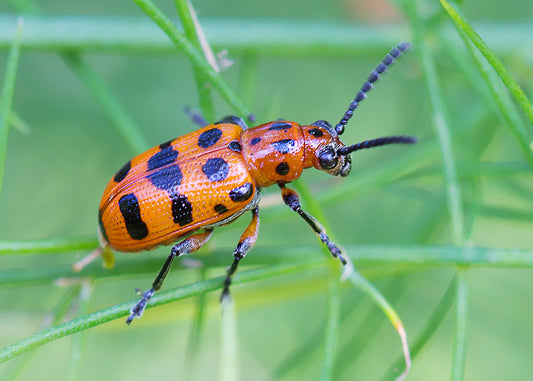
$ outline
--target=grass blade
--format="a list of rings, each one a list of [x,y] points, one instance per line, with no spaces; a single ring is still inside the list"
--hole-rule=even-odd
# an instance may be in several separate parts
[[[219,72],[220,70],[217,65],[216,60],[202,30],[193,7],[189,0],[175,0],[176,7],[187,38],[195,47],[198,51],[202,51],[206,60],[212,66],[215,71]],[[204,119],[209,122],[213,122],[216,117],[210,88],[210,84],[206,76],[198,66],[194,65],[193,70],[198,93],[200,108]]]
[[[334,272],[330,277],[327,309],[324,348],[320,378],[321,381],[326,381],[334,379],[333,375],[337,356],[340,326],[340,318],[341,296],[339,280]]]
[[[14,344],[0,349],[0,363],[4,362],[38,347],[49,342],[93,327],[119,318],[123,318],[129,315],[130,308],[138,300],[133,300],[128,302],[116,305],[84,316],[73,320],[41,331]],[[223,287],[224,276],[215,278],[170,290],[158,293],[151,300],[147,307],[149,309],[156,306],[187,298],[218,289]],[[239,283],[245,283],[259,279],[307,270],[317,264],[300,263],[298,264],[289,264],[273,266],[266,268],[243,271],[235,276]]]
[[[456,299],[455,322],[452,358],[452,370],[451,377],[452,381],[459,381],[463,380],[466,360],[466,339],[467,313],[468,309],[467,302],[468,293],[467,278],[468,269],[464,267],[460,267],[457,271],[456,288]]]
[[[220,381],[239,381],[239,353],[238,346],[237,319],[235,309],[235,304],[231,297],[222,303],[222,316],[221,321],[222,325],[221,330],[221,353],[220,376]]]
[[[213,87],[217,89],[220,94],[236,111],[240,116],[248,116],[251,114],[237,95],[223,79],[205,60],[202,56],[186,38],[175,26],[159,9],[151,0],[133,0],[168,36],[173,41],[175,45],[185,53],[191,62],[203,72],[209,80]]]
[[[137,154],[146,151],[150,146],[147,141],[140,133],[141,130],[106,86],[83,60],[79,54],[75,53],[63,54],[62,57],[69,67],[90,91],[103,108],[133,152]]]
[[[503,64],[496,56],[475,30],[470,26],[466,19],[461,16],[454,7],[445,0],[440,0],[442,5],[458,29],[464,31],[469,38],[479,50],[498,74],[503,82],[531,122],[533,125],[533,106],[524,92],[517,83],[511,76],[505,68]],[[532,132],[529,130],[529,139],[531,139]]]
[[[5,168],[7,146],[7,142],[9,133],[9,128],[12,116],[12,107],[16,81],[22,34],[24,26],[22,18],[19,18],[17,24],[15,36],[12,42],[7,61],[4,78],[4,83],[2,87],[0,101],[0,187],[0,195],[1,193]]]

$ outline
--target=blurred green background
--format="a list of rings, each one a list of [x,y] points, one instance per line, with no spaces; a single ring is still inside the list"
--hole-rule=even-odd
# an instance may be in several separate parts
[[[133,154],[96,101],[56,51],[22,50],[13,109],[32,127],[28,135],[10,130],[3,190],[0,199],[0,240],[8,241],[94,235],[101,192],[110,178]],[[328,275],[324,269],[232,287],[237,309],[242,378],[258,380],[318,380],[322,341],[311,340],[323,332]],[[323,118],[335,124],[372,68],[387,51],[354,48],[342,54],[284,54],[253,52],[253,86],[244,99],[260,123],[281,117],[307,124]],[[527,380],[533,375],[532,272],[529,268],[473,268],[468,272],[469,296],[466,380]],[[330,226],[340,245],[421,244],[448,244],[452,242],[446,209],[443,178],[438,154],[433,161],[416,165],[435,169],[429,176],[410,175],[355,197],[323,205]],[[152,309],[128,329],[122,319],[89,330],[80,369],[80,380],[183,379],[187,365],[186,354],[195,301],[187,300]],[[199,107],[190,62],[181,54],[106,51],[82,54],[87,63],[109,88],[141,128],[141,133],[152,146],[196,129],[182,111],[184,106]],[[524,163],[522,152],[495,112],[489,108],[440,39],[429,37],[444,94],[459,168],[479,161]],[[391,44],[412,38],[409,25],[394,3],[349,0],[333,1],[197,1],[193,1],[201,22],[231,19],[262,22],[279,19],[317,25],[327,22],[381,29],[399,26]],[[474,175],[476,187],[464,185],[470,246],[529,249],[533,246],[533,183],[530,172],[508,176]],[[416,53],[411,53],[385,77],[357,112],[342,138],[347,144],[386,135],[413,134],[426,141],[434,135],[427,92]],[[399,339],[374,304],[351,287],[343,287],[341,345],[334,379],[379,379],[400,353]],[[454,267],[395,266],[386,263],[359,267],[398,309],[410,338],[416,338],[454,276]],[[26,284],[0,287],[0,347],[11,344],[35,332],[42,318],[59,301],[65,290],[52,284]],[[277,187],[262,192],[269,203],[263,214],[274,216],[263,221],[257,245],[292,246],[316,244],[315,238],[304,221],[284,210]],[[462,10],[475,26],[481,23],[494,38],[517,23],[533,32],[533,4],[530,0],[492,1],[464,1]],[[408,380],[447,380],[450,372],[454,307],[415,361]],[[38,5],[43,15],[146,18],[133,2],[103,1],[80,2],[49,0]],[[70,336],[41,347],[20,375],[19,380],[64,379],[69,365]],[[209,295],[206,325],[201,339],[200,358],[193,372],[195,379],[216,379],[219,366],[220,314],[217,292]],[[532,96],[533,47],[520,45],[529,37],[516,29],[516,40],[496,41],[496,52],[526,92]],[[140,277],[95,281],[88,310],[94,311],[133,299],[134,287],[147,288],[156,273]],[[32,269],[74,262],[85,254],[0,256],[1,269]],[[405,154],[407,147],[390,147],[354,154],[351,179],[361,172],[369,173]],[[231,251],[250,219],[246,216],[230,226],[215,231],[210,247],[228,247],[227,262],[231,262]],[[301,178],[318,197],[346,181],[308,170]],[[242,75],[248,61],[228,50],[228,57],[236,62],[222,74],[234,89],[242,91]],[[447,17],[440,13],[438,1],[422,2],[425,14],[458,41]],[[196,272],[175,267],[165,283],[165,290],[196,281]],[[299,348],[308,349],[303,359],[293,362],[291,370],[280,376],[280,366]],[[139,260],[155,256],[164,261],[168,247],[133,257],[117,254],[120,260]],[[234,112],[215,95],[218,117]],[[173,1],[157,2],[170,17],[176,17]],[[16,14],[12,2],[1,2],[1,16]],[[0,50],[0,72],[4,73],[7,49]],[[485,149],[480,135],[494,129]],[[223,267],[209,272],[209,276],[223,275]],[[20,359],[0,365],[4,370]],[[479,159],[471,153],[480,150]]]

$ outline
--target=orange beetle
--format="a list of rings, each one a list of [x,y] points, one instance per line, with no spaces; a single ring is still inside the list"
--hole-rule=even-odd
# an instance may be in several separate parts
[[[329,238],[320,223],[301,208],[298,194],[284,185],[297,179],[305,168],[313,167],[335,176],[347,176],[351,169],[350,153],[357,150],[395,143],[415,144],[416,138],[405,136],[393,136],[366,141],[346,147],[339,138],[353,113],[372,86],[395,60],[410,46],[402,42],[392,49],[371,73],[339,123],[334,128],[327,122],[321,120],[309,125],[300,125],[294,122],[282,120],[248,128],[243,119],[233,116],[227,117],[216,123],[208,125],[194,132],[159,145],[128,161],[114,176],[106,187],[99,207],[99,236],[102,248],[110,248],[124,252],[137,252],[180,241],[172,247],[171,252],[151,287],[133,307],[127,320],[128,325],[135,318],[141,317],[148,301],[161,286],[175,257],[196,251],[208,241],[214,228],[230,223],[247,211],[252,211],[252,221],[243,233],[233,254],[233,264],[228,268],[222,298],[228,296],[231,279],[240,261],[255,244],[259,225],[258,206],[261,188],[279,184],[284,202],[307,222],[334,256],[339,258],[344,266],[347,262],[340,250]]]

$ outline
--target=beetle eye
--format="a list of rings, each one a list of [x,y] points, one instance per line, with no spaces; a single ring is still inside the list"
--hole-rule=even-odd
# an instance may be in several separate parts
[[[338,157],[336,152],[333,148],[329,147],[328,147],[322,151],[319,155],[319,162],[322,169],[324,169],[328,170],[333,168],[337,165],[338,161]]]

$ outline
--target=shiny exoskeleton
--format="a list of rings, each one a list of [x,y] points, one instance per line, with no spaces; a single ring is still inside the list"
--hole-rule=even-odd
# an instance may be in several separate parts
[[[234,259],[227,272],[222,299],[228,296],[231,279],[240,261],[255,244],[259,226],[258,206],[261,188],[277,184],[281,190],[283,201],[307,222],[333,255],[343,263],[347,262],[341,251],[330,239],[318,221],[302,209],[296,192],[286,187],[287,183],[299,178],[304,169],[313,167],[335,176],[347,176],[351,169],[351,153],[357,150],[395,143],[414,143],[416,138],[405,136],[393,136],[369,140],[347,147],[339,138],[353,113],[383,72],[409,47],[409,43],[401,43],[392,49],[371,73],[354,99],[340,122],[333,128],[328,122],[320,120],[307,126],[290,121],[281,120],[248,128],[243,119],[233,116],[157,146],[128,161],[113,177],[105,189],[99,208],[99,234],[102,247],[125,252],[136,252],[174,243],[171,252],[151,287],[131,310],[127,323],[142,315],[148,301],[161,286],[175,257],[196,251],[208,241],[214,228],[231,222],[249,210],[252,214],[252,221],[243,233],[233,254]]]

